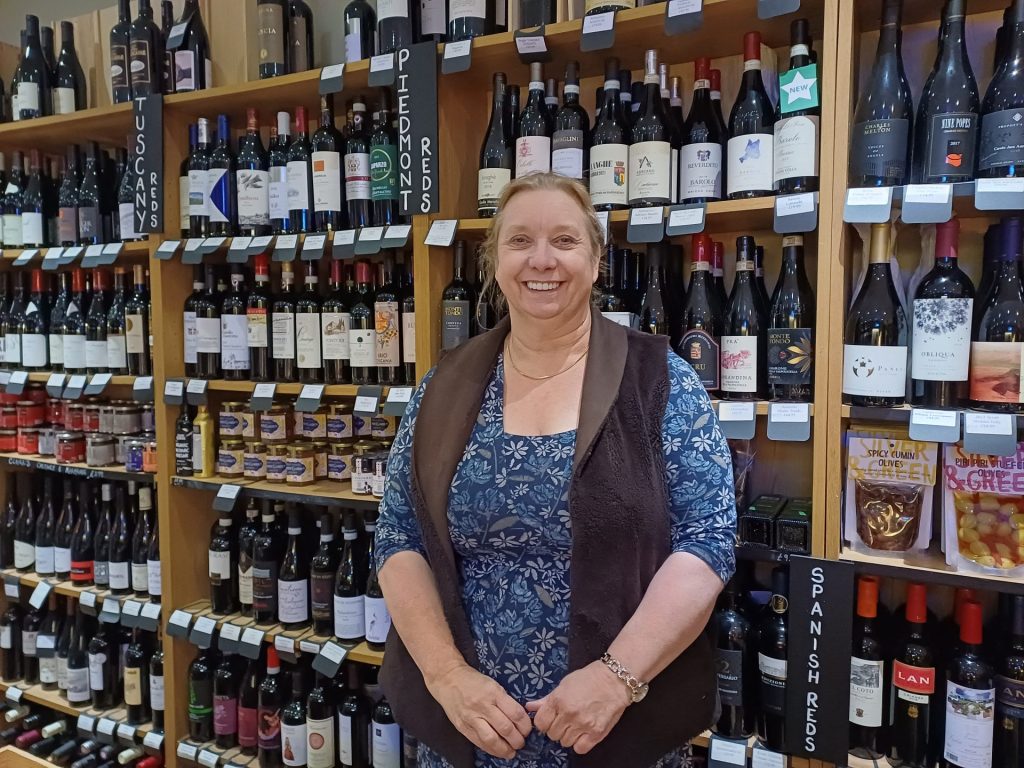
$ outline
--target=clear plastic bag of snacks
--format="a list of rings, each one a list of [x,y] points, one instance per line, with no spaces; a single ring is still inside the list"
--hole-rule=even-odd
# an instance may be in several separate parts
[[[864,432],[849,431],[847,435],[847,466],[844,523],[845,539],[853,549],[873,554],[904,554],[910,550],[928,550],[932,535],[932,495],[936,477],[937,443],[911,440],[904,433]]]
[[[960,570],[1018,578],[1024,575],[1024,443],[1020,443],[1014,456],[1003,457],[968,453],[959,445],[946,445],[944,457],[944,489],[943,507],[946,562]]]

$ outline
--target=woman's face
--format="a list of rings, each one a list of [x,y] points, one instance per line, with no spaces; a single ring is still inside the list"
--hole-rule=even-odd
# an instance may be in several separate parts
[[[572,198],[562,192],[545,190],[524,192],[515,195],[504,209],[496,262],[496,279],[512,310],[537,319],[549,319],[562,314],[579,312],[589,304],[593,284],[597,278],[599,263],[591,251],[584,215]]]

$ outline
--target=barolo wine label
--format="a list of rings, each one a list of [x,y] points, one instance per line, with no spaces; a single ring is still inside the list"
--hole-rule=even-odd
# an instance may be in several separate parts
[[[579,180],[583,180],[584,135],[582,130],[569,129],[555,132],[552,139],[551,169],[554,173]]]
[[[270,182],[269,172],[256,169],[242,169],[236,171],[237,203],[238,224],[243,228],[266,226],[270,224],[269,192]]]
[[[320,343],[321,333],[321,323],[319,313],[311,313],[301,312],[296,315],[296,338],[297,360],[299,368],[316,369],[322,367],[322,359]]]
[[[330,151],[318,151],[312,153],[312,175],[314,210],[318,212],[341,212],[341,153]]]
[[[267,310],[263,308],[248,308],[246,311],[246,328],[247,344],[249,348],[266,348],[268,344],[267,319]]]
[[[515,145],[515,177],[520,178],[529,174],[539,172],[549,172],[551,168],[551,138],[544,136],[524,136],[517,139]]]
[[[970,364],[970,398],[977,401],[999,403],[1024,403],[1024,391],[1021,386],[1021,376],[1024,371],[1024,342],[972,342]]]
[[[932,116],[928,127],[925,152],[925,182],[932,177],[959,176],[973,178],[977,137],[978,115],[973,113],[948,113]]]
[[[415,312],[402,312],[402,359],[403,363],[416,363],[415,344]]]
[[[231,188],[227,169],[219,168],[212,168],[207,171],[207,180],[209,189],[207,203],[207,212],[211,222],[220,223],[225,223],[229,221],[228,216],[231,210]]]
[[[880,727],[882,723],[883,701],[883,673],[884,665],[882,661],[864,660],[852,656],[851,665],[849,721],[867,727]]]
[[[370,170],[371,200],[376,201],[398,201],[397,166],[397,146],[392,144],[386,145],[372,145],[370,155]]]
[[[323,312],[320,316],[322,348],[323,358],[327,360],[348,360],[350,356],[349,349],[349,327],[350,315],[346,313]]]
[[[271,220],[282,220],[289,218],[289,197],[288,168],[284,166],[275,166],[270,168],[268,199]]]
[[[137,238],[138,234],[135,231],[135,212],[133,203],[119,203],[119,216],[120,234],[122,240],[129,240]]]
[[[943,754],[944,758],[960,768],[990,768],[992,764],[993,735],[995,718],[995,689],[973,689],[948,680],[946,694],[946,730]]]
[[[717,679],[717,685],[720,699],[722,706],[742,706],[743,668],[743,651],[722,649],[715,649],[715,656]]]
[[[408,0],[377,0],[377,15],[378,21],[390,18],[408,18]]]
[[[360,200],[371,200],[370,153],[349,153],[344,156],[345,170],[345,193],[347,201]]]
[[[442,350],[447,351],[453,349],[470,337],[470,301],[461,301],[447,300],[442,302]]]
[[[729,139],[727,147],[727,191],[729,195],[739,192],[756,191],[772,191],[774,186],[773,163],[773,134],[746,134]]]
[[[813,177],[818,175],[818,143],[819,117],[814,115],[802,115],[782,119],[775,123],[773,169],[775,183],[787,179],[799,177]]]
[[[499,168],[483,168],[478,170],[478,192],[477,196],[479,209],[485,209],[496,210],[498,201],[505,186],[511,181],[512,175],[511,169]]]
[[[307,768],[333,768],[335,759],[334,721],[332,717],[321,719],[306,718],[307,737]]]
[[[767,344],[767,370],[769,383],[782,386],[807,385],[811,383],[814,359],[813,348],[813,328],[772,328],[768,330]]]
[[[450,0],[449,5],[449,17],[450,21],[465,18],[471,18],[486,19],[486,0]]]
[[[722,148],[720,144],[704,142],[684,145],[679,152],[680,162],[679,176],[680,182],[680,200],[684,201],[697,198],[722,198]]]
[[[300,211],[309,209],[310,205],[309,182],[309,164],[305,161],[290,161],[287,166],[287,198],[289,210],[295,210]]]
[[[697,329],[685,331],[679,347],[680,356],[692,367],[705,389],[712,390],[718,389],[720,385],[720,344],[705,331]]]
[[[978,168],[980,172],[1024,163],[1024,109],[1017,108],[990,113],[982,116]]]
[[[283,360],[291,360],[295,358],[295,315],[290,312],[274,312],[271,317],[272,349],[274,359]]]
[[[722,335],[721,340],[721,387],[723,391],[732,392],[757,392],[757,336],[726,336]]]
[[[376,334],[375,329],[355,329],[349,328],[349,342],[350,364],[354,367],[376,367]]]
[[[671,201],[671,147],[668,141],[647,141],[631,144],[628,151],[629,163],[629,177],[628,186],[630,202],[645,200],[662,201]]]
[[[628,205],[629,200],[627,171],[629,156],[629,147],[624,144],[603,144],[593,146],[590,151],[590,170],[589,179],[592,202],[594,206],[615,205]]]
[[[374,309],[376,332],[376,343],[375,347],[376,365],[380,367],[391,367],[400,365],[400,329],[399,306],[397,302],[375,302]]]
[[[907,347],[897,346],[884,346],[844,344],[843,393],[852,395],[880,397],[904,397],[906,388]]]
[[[304,579],[293,581],[278,578],[278,618],[281,623],[294,623],[309,621],[308,583],[308,579]]]
[[[208,183],[207,178],[207,171],[201,170],[189,170],[188,179],[189,177],[189,210],[190,216],[201,217],[208,215],[207,206]]]
[[[785,714],[785,692],[788,668],[786,659],[777,659],[759,652],[758,657],[758,664],[760,675],[760,688],[761,706],[767,713],[780,716]]]
[[[970,338],[973,298],[934,298],[913,300],[912,379],[935,381],[967,381],[971,344]]]

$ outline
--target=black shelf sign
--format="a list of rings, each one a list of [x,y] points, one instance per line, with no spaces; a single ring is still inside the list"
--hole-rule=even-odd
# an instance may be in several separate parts
[[[163,130],[162,95],[157,94],[133,99],[133,109],[135,133],[135,144],[133,157],[135,180],[135,228],[138,233],[162,234],[164,230],[163,187]]]
[[[438,113],[436,45],[430,41],[398,50],[396,58],[398,119],[399,125],[397,168],[401,214],[405,216],[434,213],[439,207],[438,174]]]

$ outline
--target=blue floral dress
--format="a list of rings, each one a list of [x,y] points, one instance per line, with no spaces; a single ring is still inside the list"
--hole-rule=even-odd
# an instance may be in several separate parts
[[[482,671],[500,683],[511,697],[523,704],[549,694],[568,671],[568,636],[571,534],[568,495],[575,449],[575,430],[541,437],[506,434],[503,421],[504,383],[503,361],[500,356],[482,402],[481,412],[455,474],[449,497],[448,521],[460,572],[462,592]],[[670,493],[672,551],[691,553],[706,562],[725,582],[734,571],[735,504],[730,455],[708,397],[691,367],[669,351],[670,394],[662,426],[667,482]],[[392,447],[376,536],[377,567],[398,551],[425,553],[411,498],[411,448],[416,416],[429,373],[413,397]],[[567,768],[568,751],[535,730],[512,761],[477,752],[477,768]],[[421,768],[451,768],[445,759],[421,744],[418,758]],[[688,765],[688,747],[663,757],[654,768],[675,768]]]

